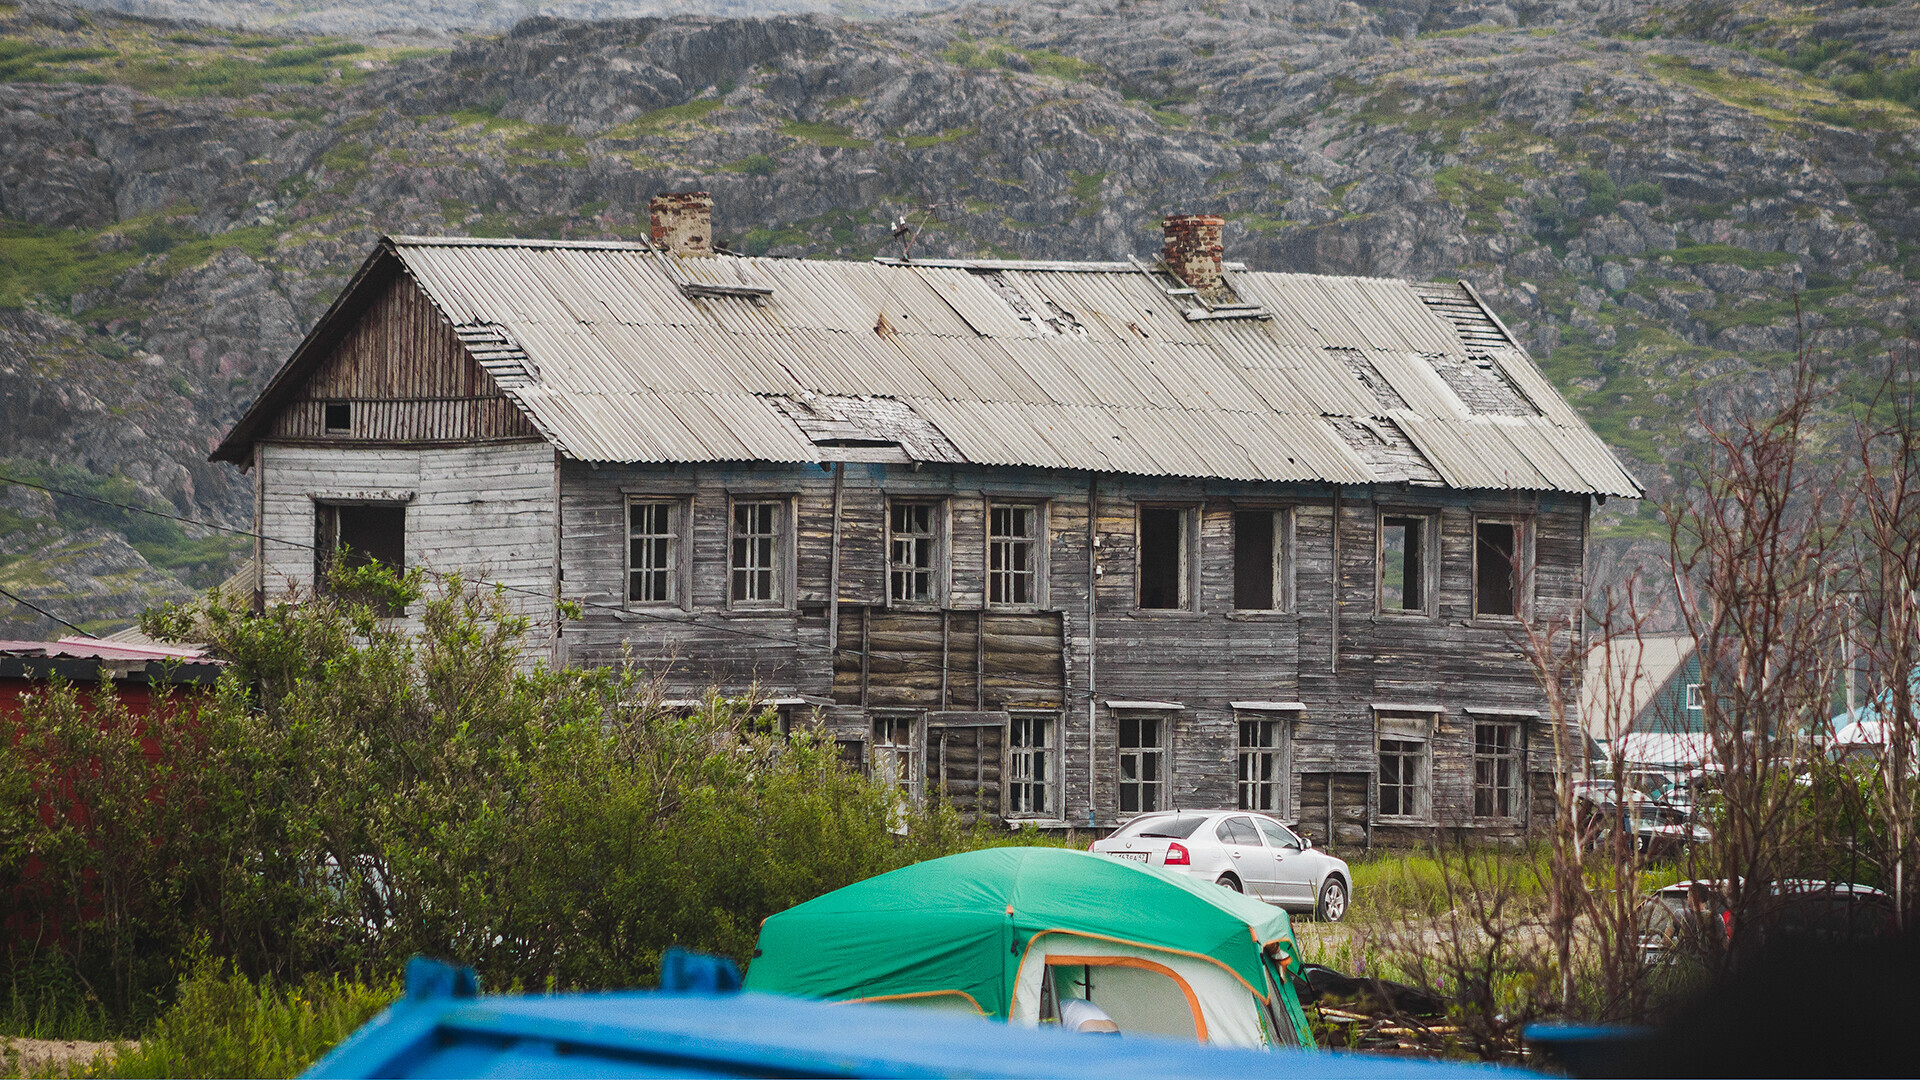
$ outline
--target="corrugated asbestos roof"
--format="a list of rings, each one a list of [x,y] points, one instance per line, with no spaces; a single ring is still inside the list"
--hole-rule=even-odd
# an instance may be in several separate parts
[[[374,257],[395,256],[540,430],[571,458],[603,462],[860,460],[891,440],[911,458],[1236,480],[1431,484],[1436,475],[1449,487],[1638,496],[1641,487],[1550,386],[1467,286],[1237,270],[1227,278],[1252,317],[1185,310],[1199,300],[1167,295],[1171,282],[1130,263],[841,262],[720,256],[682,259],[635,244],[390,237]],[[1534,409],[1533,416],[1476,415],[1433,366],[1440,359],[1497,370]],[[1343,417],[1396,426],[1431,468],[1380,453],[1365,462],[1338,430]],[[1372,390],[1356,372],[1363,357],[1386,386]],[[862,398],[899,403],[863,408]],[[229,442],[252,430],[244,420]]]

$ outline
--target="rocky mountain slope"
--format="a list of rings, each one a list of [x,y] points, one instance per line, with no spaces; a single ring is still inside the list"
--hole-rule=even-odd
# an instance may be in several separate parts
[[[913,253],[1100,259],[1157,251],[1160,213],[1207,209],[1227,216],[1229,255],[1264,268],[1473,280],[1555,380],[1658,494],[1699,440],[1698,417],[1766,401],[1800,341],[1795,306],[1836,385],[1857,381],[1912,322],[1920,240],[1920,74],[1910,56],[1920,5],[1726,3],[1663,7],[1627,0],[1479,3],[1466,0],[1028,0],[852,23],[819,17],[523,21],[509,33],[432,49],[389,40],[277,37],[44,6],[0,8],[0,467],[64,470],[190,517],[245,524],[251,485],[204,456],[383,232],[633,238],[650,192],[702,187],[715,193],[719,238],[744,252],[858,258],[901,250],[887,225],[902,214],[921,226]],[[0,507],[0,588],[59,604],[78,587],[50,571],[63,538],[115,526],[56,505],[52,514]],[[132,544],[160,576],[197,584],[216,578],[236,545],[186,527]],[[1651,506],[1612,503],[1602,517],[1609,566],[1627,565],[1660,528]]]

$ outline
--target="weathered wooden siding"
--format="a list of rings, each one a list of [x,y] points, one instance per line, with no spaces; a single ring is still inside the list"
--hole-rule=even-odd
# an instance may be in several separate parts
[[[401,502],[406,506],[405,564],[439,573],[458,572],[472,582],[507,585],[507,605],[535,621],[532,647],[544,653],[553,626],[555,566],[555,456],[545,443],[513,443],[453,448],[379,448],[260,444],[261,495],[256,508],[257,531],[265,536],[260,585],[267,599],[312,590],[315,571],[315,506],[323,502]]]
[[[409,276],[397,274],[341,336],[293,398],[268,426],[265,438],[276,440],[388,442],[464,442],[538,438],[538,432],[469,354],[450,325]],[[349,402],[353,417],[349,431],[329,433],[324,426],[325,402]]]
[[[1063,778],[1064,824],[1105,828],[1117,823],[1117,719],[1110,701],[1167,702],[1171,806],[1234,806],[1239,735],[1232,701],[1303,702],[1304,713],[1262,713],[1284,719],[1292,741],[1286,812],[1338,846],[1415,838],[1439,828],[1518,832],[1528,815],[1492,822],[1472,819],[1473,709],[1546,713],[1546,701],[1516,640],[1519,624],[1471,616],[1472,521],[1475,511],[1524,517],[1537,567],[1528,597],[1533,616],[1563,615],[1582,600],[1583,500],[1432,493],[1377,500],[1364,490],[1339,492],[1337,561],[1334,492],[1327,489],[1105,477],[1098,482],[1098,632],[1088,636],[1088,477],[1019,469],[849,464],[842,494],[839,649],[827,646],[834,476],[820,467],[601,467],[563,466],[562,551],[567,595],[589,603],[588,616],[567,632],[567,656],[579,663],[609,663],[630,655],[687,697],[713,686],[817,699],[841,738],[864,739],[870,709],[1061,707],[1064,733],[1055,763]],[[790,552],[798,582],[791,606],[776,612],[727,610],[727,507],[740,497],[780,497],[798,509]],[[673,609],[624,609],[624,513],[628,496],[684,498],[691,514],[692,593]],[[1043,501],[1047,531],[1046,596],[1036,612],[985,614],[988,677],[982,685],[978,629],[985,586],[985,510],[992,499]],[[948,513],[951,558],[938,609],[902,611],[886,604],[885,533],[888,498],[939,499]],[[1377,704],[1433,709],[1431,815],[1417,823],[1377,821],[1373,816]],[[1200,539],[1193,604],[1185,611],[1136,609],[1135,517],[1141,502],[1193,506]],[[1237,509],[1291,508],[1293,608],[1242,613],[1232,609],[1232,515]],[[1376,524],[1382,510],[1436,515],[1438,580],[1431,614],[1375,613]],[[1533,773],[1552,734],[1540,721],[1525,721]]]

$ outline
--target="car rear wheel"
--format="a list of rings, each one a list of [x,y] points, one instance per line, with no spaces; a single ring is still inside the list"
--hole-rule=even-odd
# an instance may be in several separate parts
[[[1348,907],[1348,891],[1344,883],[1337,876],[1329,876],[1320,889],[1315,914],[1319,919],[1329,922],[1337,922],[1344,918]]]
[[[1244,892],[1243,885],[1235,875],[1229,873],[1221,876],[1216,883],[1221,886],[1236,892]]]

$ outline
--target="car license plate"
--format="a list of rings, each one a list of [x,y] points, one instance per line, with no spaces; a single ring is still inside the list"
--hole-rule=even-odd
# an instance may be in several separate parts
[[[1149,858],[1148,853],[1142,852],[1110,852],[1110,854],[1117,858],[1144,863],[1148,862]]]

